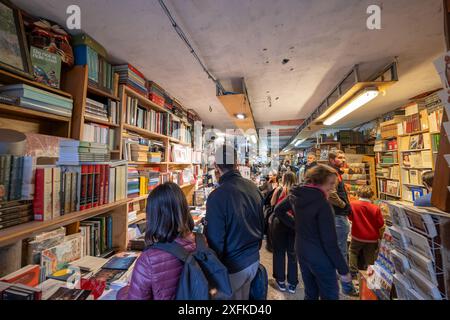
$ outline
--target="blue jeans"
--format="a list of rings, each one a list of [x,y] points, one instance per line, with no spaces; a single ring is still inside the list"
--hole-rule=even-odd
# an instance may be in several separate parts
[[[347,242],[349,231],[349,225],[348,218],[345,216],[336,215],[335,217],[335,221],[337,237],[338,245],[341,252],[346,262],[347,260],[348,262],[347,246]]]
[[[337,279],[336,270],[331,265],[323,264],[311,264],[299,258],[300,263],[300,267],[305,289],[305,293],[304,300],[319,300],[319,296],[321,300],[339,300],[339,289]]]

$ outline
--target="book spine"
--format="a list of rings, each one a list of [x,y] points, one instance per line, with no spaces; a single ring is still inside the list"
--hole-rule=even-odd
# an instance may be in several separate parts
[[[77,188],[76,195],[76,210],[79,211],[80,211],[81,199],[81,193],[82,181],[81,166],[77,166],[76,169],[76,181],[77,179],[76,188]]]
[[[71,172],[71,195],[70,202],[71,212],[75,212],[77,209],[77,173],[75,172]]]
[[[88,165],[88,179],[86,207],[87,209],[92,208],[94,198],[95,182],[95,178],[94,165]]]
[[[2,157],[2,165],[1,170],[3,173],[3,178],[1,183],[0,181],[0,201],[8,201],[9,197],[10,182],[11,162],[11,156],[9,155],[5,155],[3,156]]]
[[[105,179],[105,166],[103,165],[99,165],[99,169],[100,173],[99,178],[99,186],[100,184],[99,192],[98,205],[100,205],[100,206],[104,204],[104,197]]]
[[[71,198],[72,192],[71,188],[72,184],[71,177],[71,173],[69,172],[65,172],[64,175],[65,189],[64,208],[64,212],[66,213],[70,213],[71,211]]]
[[[44,168],[38,168],[36,169],[35,178],[35,185],[36,189],[35,196],[33,202],[34,219],[37,221],[44,221],[44,178]]]
[[[63,166],[61,168],[60,188],[60,215],[64,215],[65,213],[65,174],[64,172],[65,170]]]
[[[54,168],[45,168],[44,171],[44,221],[47,221],[52,219],[52,215],[53,205],[52,201],[53,195],[53,176],[52,169]]]
[[[54,218],[59,217],[61,213],[60,210],[60,206],[61,200],[60,196],[61,178],[61,170],[59,167],[55,167],[52,171],[52,188],[53,186],[52,193],[53,194],[52,201],[52,217]]]
[[[113,220],[111,215],[110,215],[108,216],[107,217],[107,248],[108,250],[112,249],[112,234],[113,228],[112,223],[113,225]]]
[[[93,196],[94,194],[92,206],[96,208],[99,204],[100,195],[101,183],[101,179],[100,174],[101,176],[100,169],[101,165],[94,165],[94,191]]]
[[[7,200],[18,200],[16,192],[17,187],[18,183],[18,176],[20,157],[16,156],[12,156],[11,159],[10,183],[9,190],[9,199]]]
[[[116,172],[116,168],[110,168],[109,171],[108,187],[109,189],[109,203],[112,203],[116,201],[116,186],[115,182]]]
[[[82,168],[81,175],[81,185],[80,204],[80,211],[85,209],[87,208],[87,204],[88,184],[88,178],[89,166],[87,165],[82,165],[81,168]]]

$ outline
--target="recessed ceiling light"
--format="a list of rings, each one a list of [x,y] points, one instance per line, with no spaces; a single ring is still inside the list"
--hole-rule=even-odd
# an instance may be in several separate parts
[[[235,114],[235,117],[240,120],[242,120],[246,118],[246,115],[242,113],[239,113]]]

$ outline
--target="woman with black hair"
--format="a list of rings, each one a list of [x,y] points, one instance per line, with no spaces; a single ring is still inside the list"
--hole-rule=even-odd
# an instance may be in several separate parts
[[[195,238],[192,232],[194,225],[185,196],[179,186],[173,183],[168,182],[160,185],[153,190],[148,197],[146,214],[147,224],[147,230],[145,236],[146,245],[148,249],[143,252],[137,260],[133,272],[130,285],[119,291],[118,295],[118,299],[139,300],[174,300],[176,291],[183,266],[182,262],[174,256],[164,251],[150,247],[155,243],[176,242],[185,248],[188,252],[192,252],[196,249]]]

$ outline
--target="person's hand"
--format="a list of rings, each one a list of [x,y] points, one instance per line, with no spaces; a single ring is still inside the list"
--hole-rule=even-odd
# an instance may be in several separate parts
[[[348,273],[344,275],[340,275],[340,280],[343,282],[352,282],[352,277],[350,273]]]

